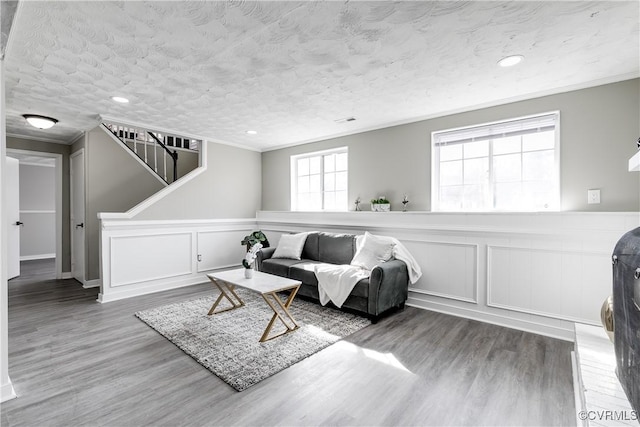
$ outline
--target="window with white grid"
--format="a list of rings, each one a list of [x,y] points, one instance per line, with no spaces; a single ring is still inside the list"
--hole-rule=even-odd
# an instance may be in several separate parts
[[[559,161],[559,113],[555,112],[522,118],[458,129],[449,130],[432,133],[432,210],[437,211],[555,211],[560,210]]]
[[[336,149],[291,156],[291,210],[296,211],[346,211],[348,206],[347,198],[348,182],[348,151],[346,147]]]

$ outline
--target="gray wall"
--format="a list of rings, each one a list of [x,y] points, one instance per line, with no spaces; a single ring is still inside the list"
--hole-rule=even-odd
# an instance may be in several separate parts
[[[430,211],[431,183],[431,132],[512,118],[556,110],[560,110],[561,178],[562,211],[638,211],[640,204],[640,187],[637,175],[628,171],[628,159],[636,153],[635,142],[640,135],[640,79],[627,81],[553,95],[457,114],[412,123],[263,153],[262,158],[262,210],[290,210],[290,155],[344,146],[349,147],[349,209],[353,210],[353,200],[359,196],[363,201],[363,209],[369,209],[368,200],[378,195],[384,195],[392,201],[392,210],[400,210],[402,195],[407,192],[410,202],[410,210]],[[587,205],[587,190],[591,188],[601,188],[601,205]]]
[[[85,249],[86,256],[85,276],[87,281],[100,278],[99,263],[99,221],[96,215],[100,212],[125,212],[165,187],[128,152],[116,142],[102,128],[96,128],[87,133],[84,145],[85,151]],[[82,145],[78,144],[76,148]]]
[[[147,220],[154,219],[202,219],[225,218],[255,218],[256,211],[260,209],[261,193],[260,183],[262,174],[261,169],[261,153],[215,143],[207,143],[207,170],[139,214],[134,218]]]
[[[62,272],[70,272],[71,268],[70,224],[69,175],[69,162],[70,146],[62,144],[11,137],[6,137],[7,148],[31,151],[62,154],[62,261]]]
[[[55,167],[26,164],[21,162],[19,166],[20,220],[24,223],[20,235],[20,257],[35,257],[51,255],[56,253],[55,198]]]

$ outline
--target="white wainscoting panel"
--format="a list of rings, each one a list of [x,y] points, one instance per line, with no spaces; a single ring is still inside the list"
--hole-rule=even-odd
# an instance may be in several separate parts
[[[488,306],[501,308],[583,323],[599,324],[599,314],[602,303],[612,293],[610,256],[606,253],[597,253],[494,246],[488,245]]]
[[[478,263],[478,245],[473,244],[447,243],[404,239],[401,241],[418,262],[423,273],[422,277],[414,284],[409,289],[414,292],[454,299],[473,303],[477,303]]]
[[[117,219],[102,219],[100,253],[102,282],[98,301],[103,303],[130,297],[207,282],[206,273],[214,270],[240,266],[246,249],[240,243],[244,236],[256,229],[255,219],[159,221],[141,221]]]
[[[246,252],[246,247],[240,244],[241,240],[251,231],[243,230],[226,231],[218,230],[213,231],[205,231],[197,233],[198,250],[199,259],[198,266],[198,272],[209,271],[218,268],[229,266],[236,266],[242,262]]]
[[[170,233],[168,234],[156,234],[152,235],[111,237],[111,286],[115,287],[192,274],[192,233]]]

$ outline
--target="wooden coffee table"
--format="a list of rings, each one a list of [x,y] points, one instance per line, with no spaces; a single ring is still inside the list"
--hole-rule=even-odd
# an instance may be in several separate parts
[[[210,315],[239,308],[245,305],[244,301],[235,293],[235,286],[259,293],[274,313],[259,342],[264,342],[293,331],[299,327],[293,316],[289,313],[289,308],[295,297],[301,284],[299,281],[257,271],[253,271],[253,278],[247,279],[244,275],[244,268],[207,274],[207,276],[219,290],[220,294],[207,314]],[[280,320],[286,329],[281,333],[269,335],[276,319]],[[231,303],[231,307],[226,308],[216,311],[216,309],[224,297]],[[287,290],[291,291],[284,304],[276,293]]]

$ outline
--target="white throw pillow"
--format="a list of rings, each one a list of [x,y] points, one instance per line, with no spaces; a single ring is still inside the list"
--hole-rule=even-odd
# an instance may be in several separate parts
[[[350,265],[361,267],[371,271],[375,266],[392,258],[395,244],[390,238],[381,236],[376,236],[369,233],[365,232],[364,238],[359,242],[356,253]]]
[[[308,233],[299,233],[297,234],[283,234],[280,238],[272,258],[283,258],[301,260],[301,255]]]

